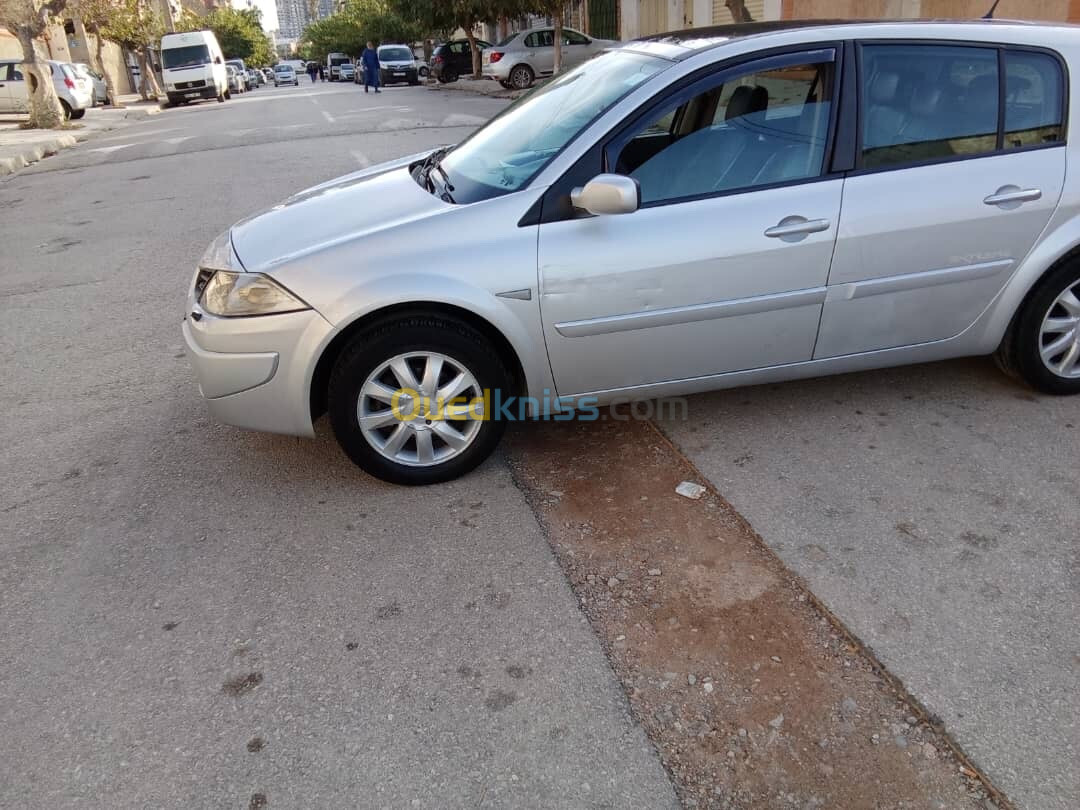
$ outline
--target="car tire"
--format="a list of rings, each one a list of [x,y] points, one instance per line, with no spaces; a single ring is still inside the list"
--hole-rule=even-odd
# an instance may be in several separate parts
[[[397,420],[386,402],[363,393],[376,385],[383,391],[401,390],[402,380],[387,364],[406,362],[412,375],[420,381],[426,367],[424,358],[442,357],[442,372],[433,387],[444,386],[461,373],[470,383],[464,396],[475,397],[486,391],[508,392],[511,377],[501,356],[485,337],[467,323],[450,317],[420,313],[374,325],[351,339],[333,366],[328,389],[328,411],[335,436],[348,457],[366,472],[382,480],[403,485],[428,485],[459,477],[479,465],[495,448],[506,426],[501,419],[444,421],[423,419]],[[361,427],[360,412],[377,417],[385,412],[390,419],[386,424]],[[430,453],[430,462],[420,463],[421,452]],[[444,441],[447,429],[455,431],[450,442]]]
[[[524,90],[530,87],[533,83],[535,79],[535,75],[532,69],[528,65],[520,64],[514,67],[510,72],[508,76],[508,81],[514,89]]]
[[[72,109],[68,103],[68,102],[63,99],[59,99],[62,108],[64,120],[70,120],[72,116]]]
[[[512,86],[508,81],[504,80],[499,80],[498,83],[505,89],[512,89]]]
[[[438,78],[441,83],[452,83],[458,81],[458,76],[455,71],[448,69],[444,69]]]
[[[77,120],[83,118],[86,112],[86,109],[79,109],[70,111],[70,118],[73,120]]]
[[[996,362],[1005,373],[1023,380],[1040,392],[1053,395],[1080,395],[1080,259],[1063,264],[1049,273],[1029,294],[1014,318],[995,355]]]

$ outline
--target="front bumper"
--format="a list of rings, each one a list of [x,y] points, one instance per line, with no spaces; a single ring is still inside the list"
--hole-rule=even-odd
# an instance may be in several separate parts
[[[380,74],[379,79],[381,85],[397,83],[414,83],[418,81],[418,72],[416,68],[405,68],[401,69],[380,69]]]
[[[243,428],[294,435],[313,436],[309,393],[314,367],[333,330],[330,324],[314,310],[254,317],[222,318],[205,313],[196,303],[184,319],[182,330],[188,356],[195,370],[201,395],[206,399],[210,414],[218,421]]]
[[[176,103],[187,100],[206,99],[213,99],[217,97],[217,88],[212,84],[206,87],[176,90],[167,90],[167,95],[169,102]]]

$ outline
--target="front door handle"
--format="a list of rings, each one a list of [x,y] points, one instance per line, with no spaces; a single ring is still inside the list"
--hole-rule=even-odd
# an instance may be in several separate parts
[[[1022,189],[1014,185],[1008,185],[1000,188],[993,194],[984,198],[985,205],[999,206],[1010,210],[1019,207],[1022,203],[1039,200],[1042,196],[1041,190],[1036,188],[1028,189]]]
[[[809,220],[803,217],[791,216],[783,219],[776,225],[764,231],[765,236],[771,238],[777,238],[787,241],[798,241],[804,238],[809,234],[828,230],[832,226],[828,219],[819,219]]]

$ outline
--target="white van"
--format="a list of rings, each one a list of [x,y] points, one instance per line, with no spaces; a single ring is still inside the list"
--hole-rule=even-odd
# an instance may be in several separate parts
[[[161,53],[162,73],[169,106],[200,99],[216,99],[221,103],[230,96],[223,52],[213,32],[204,30],[191,32],[166,34],[161,41]]]

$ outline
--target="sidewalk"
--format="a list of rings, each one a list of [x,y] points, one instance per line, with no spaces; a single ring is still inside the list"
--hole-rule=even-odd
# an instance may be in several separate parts
[[[434,83],[428,85],[428,89],[449,91],[468,92],[498,98],[515,99],[525,94],[528,90],[508,90],[502,87],[498,82],[488,79],[474,79],[470,77],[461,77],[456,81],[448,84]]]
[[[116,108],[98,107],[88,110],[83,118],[68,123],[67,128],[59,130],[25,130],[20,128],[21,123],[27,119],[25,115],[0,115],[0,177],[16,172],[28,165],[92,137],[99,132],[112,130],[137,120],[142,120],[161,111],[157,103],[142,101],[136,93],[118,97],[122,107]]]

